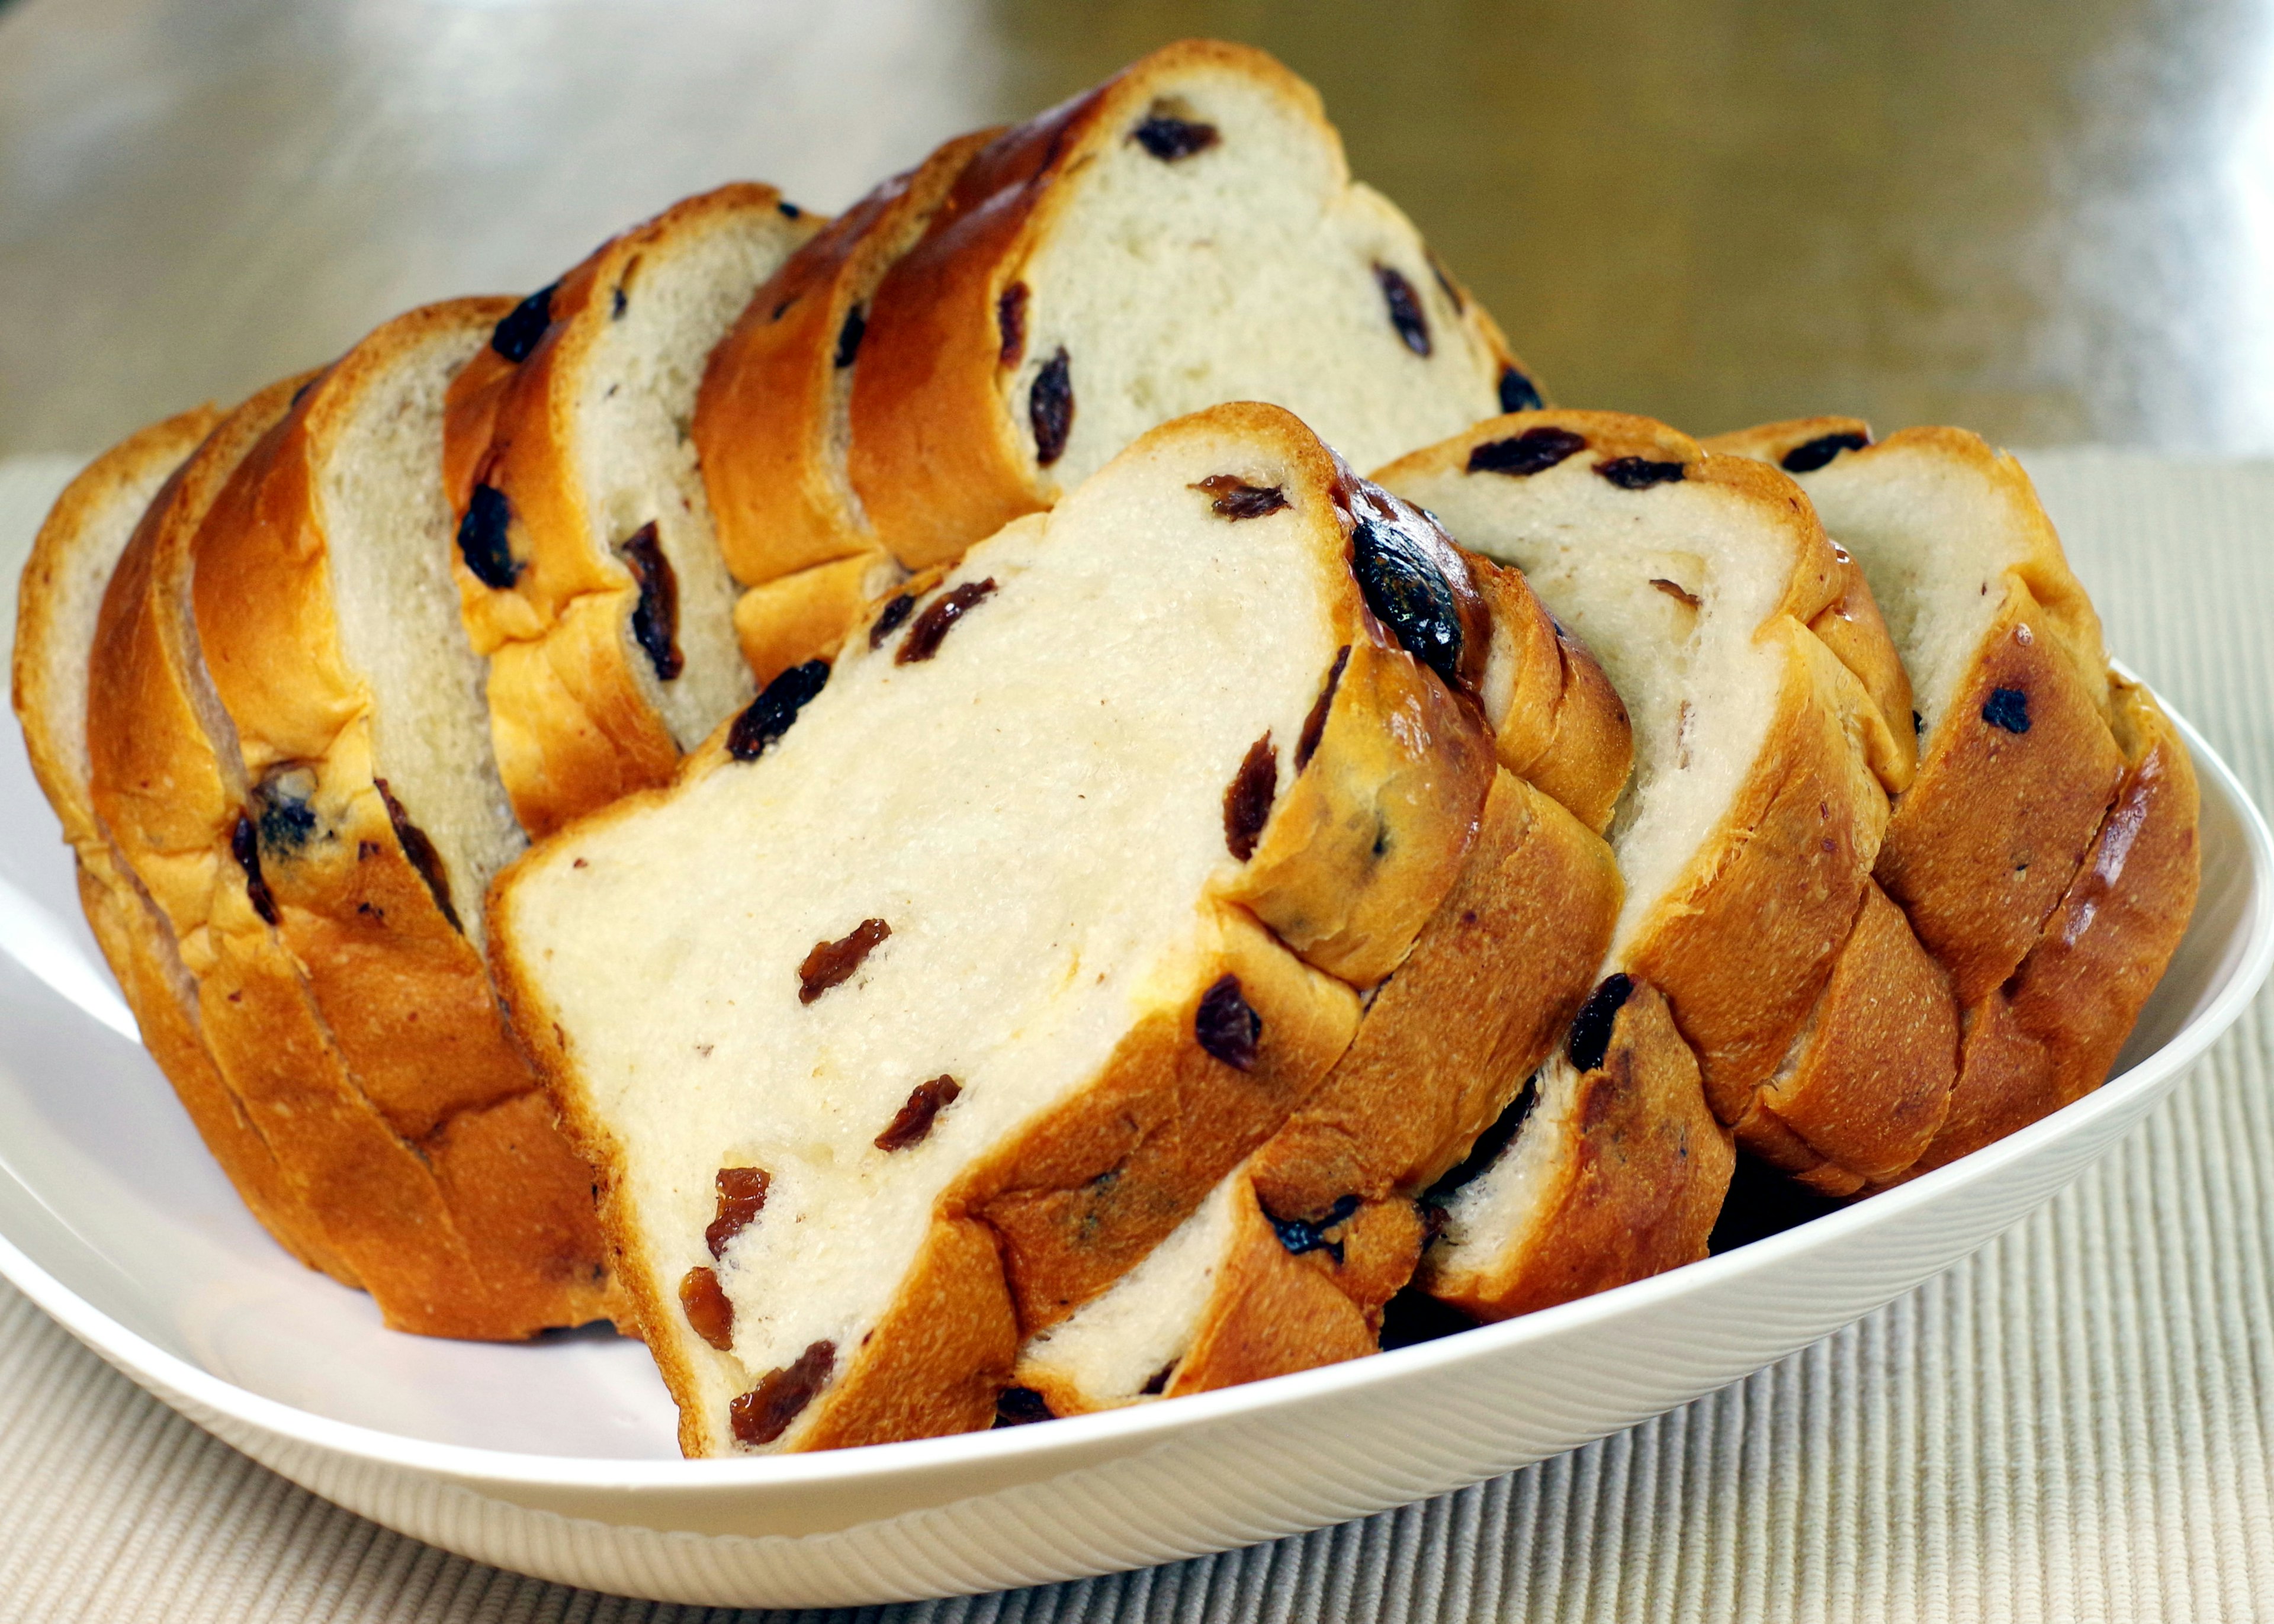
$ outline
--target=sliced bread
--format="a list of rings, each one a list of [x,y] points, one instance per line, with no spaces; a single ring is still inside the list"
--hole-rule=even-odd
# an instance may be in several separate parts
[[[1961,1074],[1948,1122],[1919,1167],[1941,1165],[2097,1084],[2158,976],[2192,909],[2195,798],[2184,750],[2145,692],[2111,676],[2097,616],[2022,468],[1967,431],[1915,427],[1875,443],[1861,420],[1826,417],[1763,426],[1709,443],[1781,465],[1807,491],[1830,533],[1869,577],[1915,688],[1921,758],[1917,778],[1897,800],[1877,875],[1950,976],[1966,1026]],[[2021,1042],[2016,999],[2032,1010],[2033,1041]],[[2045,990],[2058,981],[2074,1023],[2065,1026]],[[2087,962],[2106,972],[2089,990],[2075,976]],[[2134,890],[2151,872],[2161,894]]]
[[[1712,1115],[1745,1143],[1788,1148],[1805,1124],[1803,1172],[1856,1180],[1914,1158],[1940,1118],[1955,1068],[1954,1018],[1940,989],[1942,1019],[1891,1064],[1864,1068],[1824,1061],[1863,1049],[1856,1026],[1879,1006],[1836,994],[1846,955],[1884,954],[1906,969],[1935,968],[1914,944],[1904,959],[1857,922],[1883,918],[1870,904],[1871,875],[1888,816],[1888,793],[1906,784],[1915,765],[1908,726],[1894,728],[1873,692],[1897,669],[1862,578],[1834,553],[1799,490],[1773,469],[1713,455],[1662,425],[1607,413],[1521,413],[1485,424],[1383,470],[1382,484],[1436,513],[1460,544],[1521,568],[1541,600],[1599,658],[1632,715],[1638,765],[1610,828],[1627,893],[1604,972],[1660,994],[1695,1059]],[[1424,1263],[1428,1279],[1487,1281],[1537,1277],[1510,1264],[1525,1240],[1466,1223],[1451,1227]],[[1502,1162],[1543,1140],[1609,1050],[1591,1041],[1550,1067],[1538,1093],[1549,1113],[1517,1132]],[[1645,1249],[1652,1259],[1701,1255],[1714,1201],[1670,1205],[1683,1233]],[[1500,1301],[1442,1287],[1485,1314],[1539,1305],[1529,1294]],[[1678,1061],[1645,1054],[1634,1067],[1662,1083],[1682,1071]],[[1638,1039],[1667,1027],[1637,1008]],[[1565,1172],[1581,1144],[1566,1139]]]
[[[1451,432],[1485,415],[1540,399],[1487,315],[1446,275],[1410,222],[1380,194],[1351,181],[1340,143],[1312,88],[1261,50],[1191,40],[1151,53],[1098,87],[998,137],[969,161],[922,237],[889,271],[870,305],[852,389],[850,476],[868,519],[885,547],[910,568],[943,562],[1019,515],[1046,508],[1153,425],[1219,402],[1253,398],[1284,404],[1361,468]]]
[[[869,521],[847,472],[853,379],[860,361],[871,300],[887,272],[922,236],[970,158],[1001,132],[990,129],[950,140],[915,168],[881,184],[804,244],[759,289],[708,361],[692,427],[703,477],[727,568],[743,590],[734,615],[742,652],[760,686],[807,658],[832,656],[842,635],[900,574]]]
[[[195,982],[184,966],[171,927],[115,846],[92,801],[87,726],[88,663],[106,585],[139,523],[174,473],[222,418],[207,406],[146,428],[94,460],[62,493],[40,530],[20,580],[13,655],[13,700],[33,770],[75,853],[79,894],[87,919],[134,1016],[146,1046],[175,1087],[207,1147],[260,1222],[295,1257],[352,1285],[357,1279],[292,1195],[262,1131],[218,1071],[201,1034]]]
[[[566,276],[516,306],[452,386],[443,456],[458,540],[457,577],[467,628],[488,665],[494,756],[520,822],[535,837],[629,790],[665,782],[679,756],[749,700],[753,688],[733,631],[734,586],[719,551],[691,430],[707,357],[762,283],[819,224],[764,185],[736,184],[686,200],[606,243]]]
[[[395,1327],[435,1335],[503,1339],[593,1317],[605,1280],[591,1222],[576,1212],[590,1184],[552,1130],[545,1101],[522,1072],[517,1094],[497,1085],[504,1045],[493,1014],[486,1053],[468,1059],[465,1079],[401,1067],[386,1045],[420,1022],[441,978],[420,958],[434,945],[415,921],[440,910],[405,820],[397,823],[371,779],[370,732],[343,701],[338,671],[296,672],[290,662],[331,650],[271,651],[290,688],[297,681],[336,708],[343,755],[361,748],[368,804],[357,809],[351,868],[373,872],[368,914],[341,930],[337,899],[303,883],[326,864],[299,861],[304,846],[325,847],[322,808],[295,792],[318,782],[318,763],[257,776],[246,769],[236,727],[204,662],[195,598],[200,549],[246,530],[272,534],[297,597],[326,592],[321,530],[302,523],[306,503],[333,494],[309,463],[309,412],[339,398],[313,376],[275,385],[230,415],[192,458],[127,548],[105,597],[90,666],[88,725],[93,801],[138,876],[167,915],[197,986],[203,1034],[222,1073],[274,1152],[287,1190]],[[448,529],[439,484],[440,408],[448,365],[409,344],[396,393],[341,429],[366,431],[367,471],[386,499],[433,515],[425,529],[396,515],[370,517],[367,545],[407,536],[439,556]],[[357,951],[378,939],[388,907],[410,915],[411,944],[402,955]],[[437,1013],[466,1036],[463,1011]],[[369,974],[334,974],[360,956]],[[331,373],[346,389],[361,365]],[[448,1044],[423,1055],[448,1068]]]
[[[1456,553],[1381,517],[1318,439],[1280,409],[1241,403],[1200,413],[1148,434],[1052,512],[1013,524],[920,591],[890,602],[837,661],[787,673],[660,792],[631,799],[531,852],[493,892],[491,949],[516,1021],[603,1176],[604,1214],[694,1455],[856,1444],[985,1425],[1023,1335],[1068,1315],[1140,1261],[1307,1096],[1351,1042],[1359,996],[1397,966],[1462,869],[1495,763],[1474,695],[1491,657],[1486,612]]]

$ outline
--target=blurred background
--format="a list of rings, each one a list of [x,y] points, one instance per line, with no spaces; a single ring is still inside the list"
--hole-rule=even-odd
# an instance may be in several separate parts
[[[2094,441],[2211,452],[2274,452],[2274,17],[2266,0],[0,0],[0,453],[89,450],[201,397],[227,401],[337,351],[410,304],[470,291],[522,291],[550,280],[609,233],[687,192],[747,176],[831,211],[957,130],[1033,113],[1173,37],[1213,34],[1267,47],[1319,86],[1359,173],[1410,212],[1564,403],[1645,410],[1701,433],[1814,410],[1962,423],[2018,446]]]

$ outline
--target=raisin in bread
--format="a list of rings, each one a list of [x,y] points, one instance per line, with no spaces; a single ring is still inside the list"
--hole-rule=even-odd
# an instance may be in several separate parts
[[[734,617],[742,652],[760,686],[807,658],[832,656],[843,634],[900,574],[870,524],[847,472],[852,383],[862,348],[870,301],[887,272],[922,234],[970,157],[1001,133],[991,129],[951,139],[915,169],[882,184],[799,248],[757,290],[708,362],[692,430],[720,548],[742,593]]]
[[[1916,779],[1896,801],[1877,876],[1950,974],[1966,1024],[1960,1076],[1948,1121],[1918,1166],[1938,1166],[2097,1086],[2183,931],[2195,895],[2194,782],[2184,748],[2146,693],[2109,673],[2097,617],[2021,467],[1964,430],[1916,427],[1875,443],[1861,420],[1813,417],[1724,436],[1711,445],[1781,464],[1808,492],[1829,531],[1867,575],[1915,683],[1921,760]]]
[[[449,519],[439,477],[441,396],[448,376],[491,311],[408,317],[382,329],[328,374],[275,385],[230,415],[192,459],[127,549],[107,591],[90,667],[88,726],[94,804],[178,936],[213,1058],[275,1155],[288,1191],[396,1328],[456,1336],[508,1339],[602,1314],[605,1277],[587,1175],[559,1135],[542,1093],[516,1061],[470,948],[436,930],[448,893],[433,845],[390,806],[377,780],[395,770],[422,804],[431,801],[413,757],[435,747],[373,728],[368,712],[388,688],[357,663],[376,647],[396,689],[425,682],[439,691],[404,719],[434,727],[454,628],[444,568]],[[240,703],[248,658],[267,663],[272,709],[244,711],[260,764],[249,769],[200,635],[228,632]],[[427,605],[417,615],[398,584],[424,572]],[[272,754],[284,741],[312,754],[288,763]],[[272,642],[253,650],[237,635],[259,626]],[[201,578],[205,557],[235,588]],[[478,680],[478,665],[457,655],[462,679]]]
[[[736,184],[686,200],[606,243],[559,282],[516,306],[452,385],[443,457],[457,531],[458,584],[475,649],[486,658],[495,756],[519,819],[534,837],[629,790],[666,781],[677,757],[749,700],[753,688],[732,628],[734,587],[718,549],[690,430],[706,359],[760,284],[817,225],[765,185]]]
[[[1539,402],[1490,319],[1449,279],[1395,206],[1349,177],[1340,142],[1312,89],[1262,51],[1199,40],[1156,50],[1098,87],[1001,135],[969,161],[921,240],[891,268],[870,304],[852,392],[850,471],[866,515],[885,546],[911,568],[944,561],[1018,515],[1045,508],[1153,425],[1222,401],[1253,399],[1284,404],[1361,468],[1445,435],[1492,411]]]
[[[1519,566],[1541,599],[1600,658],[1632,713],[1638,761],[1611,831],[1628,891],[1606,970],[1654,987],[1695,1056],[1713,1115],[1750,1146],[1800,1149],[1793,1170],[1839,1181],[1863,1179],[1916,1156],[1946,1103],[1955,1064],[1954,1015],[1933,961],[1903,933],[1890,945],[1870,890],[1889,800],[1915,768],[1908,727],[1894,728],[1873,692],[1896,667],[1862,578],[1834,553],[1798,489],[1776,471],[1738,458],[1707,455],[1685,437],[1646,420],[1596,413],[1535,413],[1491,421],[1384,470],[1383,484],[1437,513],[1461,544]],[[1880,1006],[1841,995],[1861,974],[1872,992],[1905,999],[1911,1041],[1875,1057],[1858,1026]],[[1435,1272],[1486,1277],[1495,1271],[1449,1240],[1431,1254]],[[1540,1093],[1561,1099],[1593,1070],[1565,1056]],[[1841,646],[1874,643],[1878,651],[1850,665]],[[1654,1057],[1637,1064],[1651,1076],[1667,1075]],[[1525,1132],[1503,1155],[1522,1155]]]
[[[1013,523],[930,585],[890,600],[837,661],[789,672],[688,764],[673,789],[631,799],[531,852],[493,892],[491,949],[520,1033],[545,1065],[603,1178],[603,1213],[693,1454],[849,1445],[986,1425],[1022,1336],[1065,1317],[1138,1263],[1308,1095],[1352,1041],[1359,996],[1397,966],[1462,869],[1495,765],[1476,693],[1493,641],[1474,586],[1430,562],[1436,543],[1356,508],[1358,485],[1302,425],[1278,408],[1239,403],[1194,415],[1148,435],[1050,513]]]
[[[217,1070],[200,1030],[195,983],[184,967],[170,926],[117,850],[92,802],[87,731],[88,660],[106,584],[140,520],[169,477],[221,419],[212,408],[201,408],[146,428],[95,460],[62,493],[42,525],[21,577],[13,657],[13,699],[31,764],[75,854],[79,894],[87,921],[134,1016],[145,1044],[173,1085],[204,1141],[257,1219],[293,1255],[351,1285],[356,1277],[290,1194],[268,1141]]]

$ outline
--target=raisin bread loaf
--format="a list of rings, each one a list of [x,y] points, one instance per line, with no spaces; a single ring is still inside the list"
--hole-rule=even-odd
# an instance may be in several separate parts
[[[868,521],[847,470],[852,382],[861,356],[870,302],[886,273],[923,233],[969,159],[1001,132],[989,129],[950,140],[915,168],[881,184],[800,247],[759,289],[709,360],[697,401],[692,432],[727,568],[743,590],[734,613],[741,648],[760,686],[807,658],[832,655],[844,633],[900,573]]]
[[[434,815],[463,868],[479,845],[450,828],[418,763],[451,745],[444,630],[457,637],[441,567],[449,530],[440,477],[440,404],[447,379],[496,309],[446,311],[392,322],[328,374],[277,384],[231,414],[192,459],[123,556],[105,598],[90,666],[88,732],[94,807],[175,930],[197,988],[203,1032],[222,1073],[274,1152],[289,1192],[395,1327],[444,1335],[507,1339],[604,1314],[605,1280],[587,1175],[553,1127],[547,1101],[515,1060],[470,950],[433,929],[449,894],[434,847],[380,787],[390,770]],[[222,637],[238,702],[266,679],[270,695],[244,713],[259,764],[248,769],[236,724],[205,661],[201,632]],[[431,742],[371,726],[373,704],[425,684],[436,691],[403,706],[408,730],[443,729]],[[470,655],[458,655],[462,680],[479,680]],[[237,634],[258,627],[273,641],[249,645]]]
[[[1709,443],[1781,465],[1808,492],[1829,530],[1868,576],[1915,683],[1922,758],[1916,780],[1896,801],[1877,876],[1950,974],[1967,1033],[1950,1116],[1918,1168],[1938,1166],[2097,1086],[2184,929],[2195,897],[2193,777],[2182,748],[2145,691],[2111,677],[2095,613],[2020,465],[1962,430],[1915,427],[1875,443],[1861,420],[1825,417],[1765,426]]]
[[[686,765],[674,788],[631,799],[531,853],[493,892],[491,948],[520,1034],[542,1061],[603,1178],[603,1213],[693,1454],[851,1445],[985,1425],[1023,1336],[1065,1317],[1141,1260],[1308,1095],[1351,1042],[1363,988],[1395,969],[1461,871],[1495,768],[1475,699],[1493,641],[1474,586],[1434,564],[1438,540],[1382,520],[1321,442],[1283,410],[1242,403],[1193,415],[1146,436],[1050,513],[1013,524],[930,584],[890,600],[836,663],[794,668]]]
[[[201,1034],[195,983],[184,966],[171,927],[115,846],[92,801],[87,731],[88,663],[105,587],[138,524],[172,474],[221,419],[208,406],[142,430],[92,462],[64,491],[43,523],[20,579],[13,659],[13,699],[31,764],[75,854],[79,894],[87,921],[137,1021],[143,1041],[180,1097],[201,1137],[258,1221],[295,1257],[352,1285],[356,1277],[293,1199],[264,1134],[217,1070]]]
[[[732,628],[734,588],[718,549],[690,430],[706,359],[760,284],[812,234],[817,222],[763,185],[735,184],[686,200],[606,243],[560,281],[517,305],[452,385],[443,458],[457,523],[458,585],[475,649],[486,658],[495,757],[520,821],[535,837],[631,789],[665,782],[677,757],[749,700],[753,688]]]
[[[1539,402],[1490,319],[1445,274],[1412,227],[1385,198],[1350,179],[1340,144],[1313,90],[1262,51],[1192,40],[1158,49],[1092,91],[995,139],[967,163],[921,239],[891,268],[870,302],[852,387],[850,472],[866,517],[887,548],[911,568],[945,561],[1017,515],[1047,507],[1151,425],[1222,401],[1252,399],[1284,404],[1360,467],[1442,436],[1492,411]]]
[[[1610,832],[1628,891],[1605,971],[1653,988],[1692,1050],[1713,1115],[1748,1145],[1788,1153],[1796,1172],[1856,1181],[1914,1159],[1941,1117],[1955,1067],[1955,1019],[1935,964],[1873,904],[1870,877],[1888,816],[1888,793],[1905,786],[1915,765],[1909,727],[1893,727],[1873,693],[1898,665],[1884,648],[1851,666],[1838,650],[1885,638],[1864,581],[1834,553],[1798,489],[1772,469],[1704,453],[1689,439],[1646,420],[1598,413],[1535,413],[1492,421],[1384,470],[1382,483],[1435,512],[1462,544],[1520,567],[1542,600],[1600,659],[1633,716],[1638,764]],[[1433,1251],[1424,1270],[1442,1282],[1507,1278],[1515,1240],[1462,1222]],[[1540,1102],[1567,1103],[1613,1050],[1590,1042],[1543,1074]],[[1688,1232],[1652,1256],[1701,1255],[1713,1203],[1675,1203]],[[1874,1019],[1890,997],[1902,1000],[1901,1041],[1890,1054],[1873,1049],[1888,1024]],[[1515,1312],[1536,1300],[1472,1300],[1449,1284],[1440,1287],[1481,1313]],[[1662,1083],[1682,1070],[1677,1061],[1644,1054],[1634,1070]],[[1667,1028],[1638,1009],[1638,1036]],[[1526,1154],[1525,1130],[1501,1159]]]

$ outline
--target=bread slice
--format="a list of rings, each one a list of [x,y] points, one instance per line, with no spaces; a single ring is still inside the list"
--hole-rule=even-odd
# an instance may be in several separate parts
[[[1829,530],[1868,576],[1916,686],[1920,771],[1895,805],[1877,876],[1949,974],[1967,1026],[1962,1071],[1949,1121],[1919,1166],[1939,1165],[2097,1084],[2174,946],[2193,904],[2194,798],[2183,750],[2143,691],[2111,679],[2097,619],[2020,465],[1962,429],[1914,427],[1875,443],[1861,420],[1826,417],[1763,426],[1710,443],[1784,466],[1809,493]],[[2117,878],[2092,873],[2110,839],[2142,851],[2113,909],[2106,890]],[[2019,1048],[2014,1013],[2026,962],[2040,1035]],[[2073,1026],[2044,1011],[2049,977],[2067,984]],[[2086,992],[2050,966],[2096,963],[2107,979]],[[2151,870],[2165,894],[2150,897],[2131,890]],[[2092,939],[2050,943],[2075,925]]]
[[[34,771],[75,853],[79,893],[87,918],[135,1017],[145,1044],[173,1085],[205,1143],[260,1223],[293,1256],[352,1285],[356,1276],[290,1195],[270,1145],[220,1074],[201,1034],[195,985],[184,966],[171,928],[120,854],[92,804],[87,733],[88,662],[106,584],[139,522],[175,471],[220,420],[219,412],[203,406],[140,431],[93,462],[62,493],[41,529],[21,577],[13,658],[13,700]]]
[[[1278,408],[1239,403],[1198,414],[1148,434],[1054,510],[1007,527],[920,594],[891,601],[837,660],[787,674],[687,766],[674,789],[630,800],[531,853],[493,891],[491,947],[520,1033],[544,1064],[604,1179],[604,1214],[694,1455],[865,1443],[985,1425],[1022,1335],[1066,1316],[1137,1263],[1307,1095],[1351,1041],[1363,987],[1393,970],[1459,874],[1495,765],[1474,698],[1491,655],[1486,613],[1457,553],[1389,519],[1302,424]]]
[[[548,1099],[507,1033],[479,946],[488,881],[526,846],[490,753],[483,663],[468,643],[449,568],[450,519],[438,452],[448,384],[511,308],[509,300],[471,299],[422,308],[383,325],[299,395],[283,420],[251,451],[197,532],[192,582],[199,643],[250,785],[250,837],[280,933],[343,1059],[393,1129],[431,1164],[484,1272],[501,1335],[609,1315],[591,1176],[557,1130]]]
[[[1745,1143],[1789,1147],[1804,1123],[1806,1170],[1856,1179],[1916,1155],[1939,1117],[1954,1070],[1954,1019],[1949,1044],[1922,1044],[1899,1065],[1866,1068],[1831,1062],[1864,1046],[1855,1026],[1876,1007],[1871,999],[1833,996],[1844,955],[1871,951],[1915,968],[1856,923],[1870,916],[1870,877],[1888,816],[1888,792],[1906,784],[1915,763],[1907,729],[1893,728],[1871,691],[1896,665],[1884,647],[1851,665],[1836,645],[1871,647],[1879,622],[1863,581],[1836,556],[1796,487],[1773,469],[1706,453],[1686,437],[1646,420],[1601,413],[1547,412],[1498,418],[1390,466],[1382,484],[1435,513],[1461,544],[1520,568],[1542,601],[1599,658],[1632,715],[1638,765],[1610,829],[1627,894],[1604,969],[1615,1014],[1643,982],[1662,996],[1697,1064],[1712,1115]],[[1538,1277],[1514,1264],[1540,1237],[1452,1224],[1424,1262],[1425,1281],[1483,1314],[1540,1305],[1530,1288],[1502,1298],[1478,1283]],[[1533,1116],[1483,1179],[1515,1178],[1512,1158],[1540,1155],[1611,1049],[1590,1041],[1551,1064],[1537,1088]],[[1653,1261],[1701,1255],[1719,1193],[1661,1207],[1675,1232],[1640,1249]],[[1683,1068],[1676,1058],[1644,1053],[1632,1069],[1668,1088]],[[1558,1164],[1572,1177],[1585,1139],[1565,1134]],[[1638,1043],[1670,1028],[1640,1011],[1633,1017]],[[1909,1141],[1889,1147],[1887,1123],[1904,1124]]]
[[[450,499],[458,523],[458,586],[475,649],[489,659],[489,700],[496,760],[520,821],[535,837],[629,790],[665,782],[679,756],[748,701],[753,690],[732,628],[734,587],[719,551],[691,433],[697,391],[709,355],[762,283],[818,224],[766,186],[738,183],[686,200],[606,243],[561,280],[518,305],[451,387],[444,456]]]
[[[853,378],[859,365],[871,301],[885,274],[923,233],[970,158],[1002,132],[990,129],[953,139],[915,168],[885,182],[805,243],[758,289],[710,359],[697,399],[693,433],[720,549],[742,594],[735,606],[735,628],[746,659],[760,686],[807,658],[832,655],[844,633],[901,573],[868,520],[847,470]]]
[[[1284,404],[1361,468],[1441,437],[1495,410],[1539,402],[1489,317],[1446,275],[1412,225],[1383,197],[1350,179],[1340,143],[1311,88],[1261,50],[1193,40],[1155,51],[1094,90],[999,136],[969,161],[921,240],[891,268],[871,301],[853,383],[850,475],[868,518],[885,546],[910,568],[943,562],[1019,515],[1046,508],[1150,426],[1219,402],[1254,398]]]
[[[197,990],[202,1030],[220,1071],[275,1155],[284,1190],[397,1328],[455,1336],[508,1339],[599,1313],[603,1277],[584,1176],[552,1131],[547,1104],[523,1071],[511,1094],[496,1079],[509,1059],[493,1013],[485,1053],[465,1056],[463,1079],[448,1042],[421,1049],[438,1074],[403,1066],[386,1048],[433,1016],[471,1046],[481,1030],[463,1010],[471,999],[430,962],[437,950],[418,915],[442,910],[415,856],[422,842],[387,809],[373,777],[418,750],[369,726],[358,673],[320,643],[267,650],[287,704],[298,688],[334,733],[307,762],[249,773],[235,726],[204,663],[195,599],[200,553],[273,543],[272,566],[293,577],[281,590],[239,565],[244,598],[208,598],[207,627],[234,613],[312,635],[324,617],[328,548],[420,547],[439,559],[448,530],[439,481],[440,405],[452,357],[406,341],[376,381],[370,376],[412,318],[328,374],[276,384],[230,414],[192,457],[127,547],[106,593],[90,666],[88,718],[92,800],[127,861],[172,925]],[[380,510],[360,527],[309,523],[307,510],[368,482]],[[345,926],[319,883],[339,867],[370,874],[355,921]],[[320,425],[350,447],[335,485],[309,443]],[[335,807],[348,761],[360,752],[365,805]],[[384,914],[404,914],[409,940],[396,951]],[[430,564],[428,587],[446,617],[451,598]],[[370,631],[368,603],[338,613]]]

